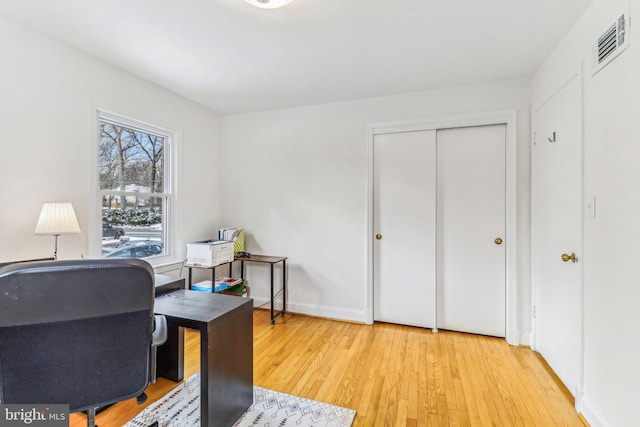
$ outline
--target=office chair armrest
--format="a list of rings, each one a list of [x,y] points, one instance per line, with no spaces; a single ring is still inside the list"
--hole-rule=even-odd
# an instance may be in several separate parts
[[[167,339],[167,321],[165,315],[154,315],[154,329],[152,337],[152,347],[156,347],[165,343]]]
[[[152,336],[152,343],[150,355],[150,382],[155,383],[157,378],[156,365],[156,361],[157,347],[165,343],[167,339],[168,332],[166,316],[162,315],[154,315],[154,330]]]

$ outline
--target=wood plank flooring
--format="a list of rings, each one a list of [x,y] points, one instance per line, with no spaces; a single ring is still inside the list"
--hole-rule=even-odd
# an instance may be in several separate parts
[[[502,339],[444,331],[434,335],[430,330],[387,324],[363,325],[288,314],[274,325],[270,325],[268,311],[256,310],[254,314],[254,384],[263,387],[357,410],[354,426],[583,426],[569,398],[534,352],[527,348],[510,346]],[[137,414],[144,406],[132,399],[113,406],[97,416],[99,427],[120,426]],[[185,349],[185,377],[198,371],[199,339],[197,332],[187,331]],[[149,404],[171,390],[176,384],[160,378],[157,383],[148,388]],[[71,427],[86,426],[86,417],[72,413]]]

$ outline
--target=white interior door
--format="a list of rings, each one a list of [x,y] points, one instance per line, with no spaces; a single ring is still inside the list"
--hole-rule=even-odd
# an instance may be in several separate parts
[[[582,294],[581,243],[582,218],[581,213],[582,198],[581,157],[582,153],[581,130],[581,95],[580,78],[576,75],[548,101],[534,112],[534,125],[535,135],[532,154],[532,282],[534,297],[534,349],[541,353],[551,367],[574,395],[577,390],[580,363]],[[563,261],[562,254],[576,254],[578,262]]]
[[[437,328],[504,337],[506,328],[506,306],[505,247],[510,243],[505,240],[505,168],[506,124],[438,130],[437,139]]]
[[[436,172],[435,131],[420,131],[378,135],[374,139],[374,189],[373,212],[374,233],[379,237],[374,240],[373,302],[374,306],[374,320],[430,328],[435,327],[435,232]]]

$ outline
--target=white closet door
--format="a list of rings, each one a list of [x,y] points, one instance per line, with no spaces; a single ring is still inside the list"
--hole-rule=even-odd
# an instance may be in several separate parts
[[[504,337],[506,328],[505,247],[510,243],[505,241],[505,159],[506,125],[496,125],[438,130],[437,135],[437,322],[437,328]]]
[[[581,80],[577,75],[535,112],[535,144],[532,148],[532,278],[534,302],[534,337],[533,348],[541,354],[574,396],[578,391],[581,365],[582,303],[582,151]],[[575,254],[578,259],[563,261],[562,254]]]
[[[374,320],[423,327],[435,327],[435,225],[436,131],[420,131],[381,135],[376,135],[374,139],[374,232],[380,239],[374,239]]]

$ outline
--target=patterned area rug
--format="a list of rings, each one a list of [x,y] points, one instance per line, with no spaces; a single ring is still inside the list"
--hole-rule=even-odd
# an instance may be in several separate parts
[[[233,427],[337,427],[351,426],[356,412],[352,410],[316,401],[282,393],[254,386],[254,403]],[[157,421],[159,427],[200,426],[199,396],[200,382],[198,372],[163,397],[146,408],[124,426],[127,427],[147,427]]]

